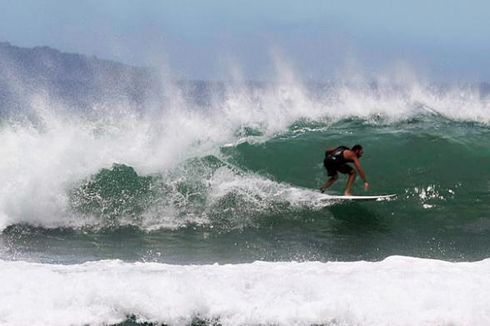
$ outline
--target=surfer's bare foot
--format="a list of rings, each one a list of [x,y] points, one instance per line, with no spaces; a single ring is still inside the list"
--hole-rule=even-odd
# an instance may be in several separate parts
[[[346,192],[348,191],[344,192],[344,196],[352,196],[352,193],[350,192]]]

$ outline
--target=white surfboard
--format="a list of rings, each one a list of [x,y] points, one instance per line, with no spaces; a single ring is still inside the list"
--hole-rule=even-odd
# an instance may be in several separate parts
[[[365,196],[349,196],[329,195],[325,194],[321,200],[324,201],[381,201],[385,200],[394,199],[396,196],[396,194],[381,195]]]

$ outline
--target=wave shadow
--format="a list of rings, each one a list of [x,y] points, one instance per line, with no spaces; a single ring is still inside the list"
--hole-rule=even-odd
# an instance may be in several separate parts
[[[389,231],[389,226],[383,217],[376,210],[368,208],[364,202],[364,204],[353,202],[347,202],[330,206],[327,209],[334,217],[333,221],[334,227],[332,231],[336,233],[345,234],[350,234],[352,235],[378,232],[385,233]]]

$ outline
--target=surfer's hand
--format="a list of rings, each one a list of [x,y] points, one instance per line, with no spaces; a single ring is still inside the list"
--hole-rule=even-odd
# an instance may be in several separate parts
[[[369,186],[368,182],[365,182],[364,185],[364,189],[366,192],[367,190],[368,192]]]

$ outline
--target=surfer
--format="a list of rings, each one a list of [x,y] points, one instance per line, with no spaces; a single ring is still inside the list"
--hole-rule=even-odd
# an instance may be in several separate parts
[[[366,192],[369,187],[365,174],[360,164],[359,159],[363,154],[363,149],[361,145],[355,145],[350,149],[345,146],[340,146],[336,148],[328,148],[325,153],[324,166],[328,173],[329,178],[320,188],[321,192],[323,192],[331,186],[338,178],[338,172],[349,175],[344,193],[345,196],[352,196],[352,186],[356,176],[356,171],[348,163],[354,163],[355,168],[364,182],[364,188]]]

